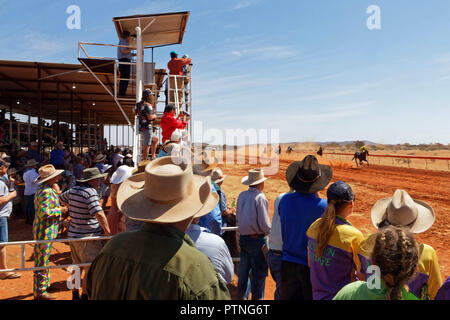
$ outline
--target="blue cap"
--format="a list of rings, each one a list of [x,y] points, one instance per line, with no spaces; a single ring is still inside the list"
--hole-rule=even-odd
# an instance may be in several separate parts
[[[355,197],[350,185],[340,180],[330,185],[327,191],[327,196],[328,200],[336,200],[351,201],[355,199]]]
[[[178,55],[176,51],[171,51],[170,54],[171,58],[173,56],[177,56]]]

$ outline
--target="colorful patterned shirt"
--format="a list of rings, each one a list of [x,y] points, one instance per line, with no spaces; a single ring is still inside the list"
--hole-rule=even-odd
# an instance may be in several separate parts
[[[35,218],[33,226],[33,230],[34,240],[56,239],[57,235],[58,225],[61,215],[61,209],[59,197],[55,190],[47,184],[44,183],[39,186],[34,198],[35,214]]]
[[[308,243],[308,264],[310,267],[310,276],[314,300],[330,300],[346,285],[356,280],[356,272],[358,269],[358,264],[357,251],[359,244],[364,238],[363,234],[349,223],[346,219],[340,217],[336,217],[335,222],[335,228],[321,256],[317,256],[316,251],[317,243],[317,239],[319,232],[319,225],[322,217],[315,221],[307,231]]]
[[[419,261],[416,275],[412,278],[408,284],[410,291],[423,300],[434,299],[435,296],[442,284],[442,278],[436,253],[434,249],[430,246],[425,244],[419,243]],[[376,234],[371,234],[361,242],[358,251],[358,257],[360,261],[360,267],[359,271],[361,274],[361,279],[365,280],[367,267],[371,265],[370,257],[375,244]]]

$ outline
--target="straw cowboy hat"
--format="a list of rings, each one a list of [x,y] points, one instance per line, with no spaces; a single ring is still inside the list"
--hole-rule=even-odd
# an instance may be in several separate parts
[[[65,171],[60,169],[56,170],[54,166],[50,164],[41,167],[40,167],[38,171],[39,177],[35,179],[35,184],[40,184],[59,175]]]
[[[194,160],[193,170],[195,174],[198,174],[204,176],[210,176],[212,172],[213,169],[217,167],[217,161],[215,157],[211,159],[207,154],[208,153],[204,152],[199,156],[195,157]]]
[[[263,182],[269,178],[264,177],[263,169],[259,168],[256,169],[252,169],[248,171],[248,176],[242,178],[241,182],[242,184],[252,186],[257,185]]]
[[[145,170],[146,165],[152,161],[150,160],[144,160],[138,163],[138,173],[143,173]]]
[[[96,179],[102,178],[108,175],[106,174],[108,173],[100,173],[99,169],[96,167],[92,167],[94,168],[88,168],[83,170],[83,178],[79,180],[76,181],[79,182],[87,182]]]
[[[291,188],[299,192],[309,194],[317,192],[325,188],[332,178],[332,169],[328,166],[320,164],[315,156],[311,155],[307,155],[302,161],[297,161],[290,164],[286,171],[286,180]]]
[[[405,226],[409,228],[412,233],[421,233],[429,229],[433,224],[435,220],[435,213],[432,207],[426,203],[412,198],[405,190],[396,190],[393,195],[394,196],[378,200],[372,208],[371,211],[371,217],[374,226],[378,229],[381,223],[385,221],[392,225],[399,226]]]
[[[14,168],[10,168],[7,170],[7,174],[9,175],[13,175],[17,173],[16,169]]]
[[[227,176],[223,174],[222,170],[219,168],[214,168],[211,174],[211,180],[216,183],[220,183],[220,182],[224,181],[224,180]]]
[[[193,173],[192,165],[184,163],[180,158],[167,156],[156,159],[146,165],[144,173],[135,174],[131,176],[120,185],[117,195],[117,203],[119,208],[128,218],[141,221],[156,223],[174,223],[182,221],[192,217],[199,217],[207,214],[212,211],[217,204],[219,200],[218,194],[212,193],[212,189],[210,177],[204,177]]]
[[[39,164],[35,159],[31,159],[27,161],[25,165],[27,167],[31,167],[39,165]]]

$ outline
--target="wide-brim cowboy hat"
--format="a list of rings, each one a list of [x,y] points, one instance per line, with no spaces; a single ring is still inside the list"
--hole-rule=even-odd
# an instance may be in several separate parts
[[[147,164],[143,173],[136,174],[123,181],[119,188],[117,195],[117,203],[119,208],[128,218],[146,222],[167,224],[179,222],[187,219],[191,217],[199,217],[207,214],[213,210],[217,204],[219,200],[218,194],[212,192],[212,187],[210,177],[204,177],[199,175],[193,174],[192,166],[183,162],[180,158],[167,156],[156,159]]]
[[[95,164],[97,162],[101,162],[105,160],[106,160],[107,156],[106,158],[106,155],[102,154],[100,154],[96,156],[94,160]]]
[[[220,168],[214,168],[212,171],[211,176],[211,180],[216,183],[219,183],[224,181],[227,176],[226,174],[225,176]]]
[[[31,159],[27,161],[25,165],[27,167],[31,167],[39,165],[39,164],[35,159]]]
[[[377,201],[371,209],[371,217],[373,225],[378,229],[383,221],[387,221],[388,224],[407,227],[413,233],[421,233],[429,229],[433,224],[435,220],[435,213],[432,207],[428,204],[422,201],[411,198],[407,192],[403,190],[395,190],[393,197],[384,198]]]
[[[92,167],[94,168],[88,168],[83,170],[83,178],[79,180],[76,181],[78,182],[87,182],[96,179],[102,178],[108,175],[108,173],[101,173],[97,167]]]
[[[38,169],[39,178],[38,176],[34,181],[36,184],[40,184],[53,178],[63,173],[64,171],[65,170],[58,169],[58,170],[53,167],[55,166],[48,164],[50,165],[45,165]]]
[[[286,180],[291,188],[299,192],[309,194],[317,192],[324,189],[329,183],[332,177],[332,168],[328,166],[320,164],[315,156],[309,155],[302,160],[293,162],[289,165],[286,171]]]
[[[252,186],[257,185],[263,182],[269,178],[265,177],[262,169],[252,169],[248,171],[248,176],[244,177],[241,179],[241,183],[245,185]]]
[[[207,176],[211,175],[213,169],[217,167],[218,163],[216,158],[214,157],[210,158],[205,152],[200,156],[198,156],[194,158],[193,170],[195,174],[204,175],[202,176]]]

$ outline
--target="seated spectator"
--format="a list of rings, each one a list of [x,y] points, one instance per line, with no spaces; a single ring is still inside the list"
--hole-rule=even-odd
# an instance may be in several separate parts
[[[124,157],[122,154],[122,150],[120,148],[116,148],[114,154],[112,156],[112,163],[114,170],[120,166],[122,161]]]
[[[171,139],[172,132],[176,129],[183,129],[187,126],[186,117],[185,113],[180,113],[175,119],[175,114],[176,110],[173,105],[168,105],[165,109],[162,117],[160,121],[160,124],[162,132],[162,144]]]
[[[88,275],[88,287],[89,298],[93,300],[140,300],[144,299],[163,300],[212,300],[231,299],[228,290],[207,256],[198,250],[192,240],[185,233],[193,219],[211,211],[218,201],[218,196],[211,193],[211,185],[207,178],[193,174],[191,166],[171,157],[164,157],[153,161],[146,166],[144,173],[134,175],[122,182],[117,199],[118,208],[131,219],[144,221],[145,225],[138,231],[121,233],[112,238],[93,262]],[[189,185],[193,189],[190,191],[185,187]]]
[[[346,183],[342,181],[338,181],[330,186],[327,191],[327,196],[328,204],[323,216],[314,222],[307,231],[308,243],[308,265],[310,268],[310,275],[313,297],[314,300],[331,300],[336,294],[341,289],[347,284],[356,280],[356,273],[359,260],[357,258],[357,251],[359,244],[364,238],[363,234],[351,224],[346,218],[353,213],[355,197],[351,187]]]
[[[435,220],[435,214],[433,208],[426,203],[412,198],[405,190],[396,190],[393,196],[377,201],[371,210],[372,221],[375,227],[381,230],[383,228],[390,225],[406,227],[411,232],[417,234],[424,232],[432,226]],[[408,284],[410,291],[419,298],[424,300],[433,299],[442,284],[442,278],[436,253],[434,249],[429,245],[418,242],[419,250],[419,258],[417,272],[416,276],[412,278]],[[376,234],[372,234],[365,238],[361,243],[358,249],[358,256],[360,261],[360,268],[361,278],[365,279],[367,267],[372,264],[370,258],[374,245]]]
[[[415,273],[418,265],[419,256],[418,245],[412,233],[405,228],[392,226],[388,226],[379,230],[376,236],[371,258],[374,264],[379,267],[381,275],[381,279],[375,279],[374,283],[362,281],[355,281],[343,287],[332,300],[418,300],[418,298],[408,290],[407,283],[411,280]]]
[[[227,246],[222,238],[214,234],[210,233],[204,228],[199,225],[198,226],[199,218],[194,218],[194,219],[186,232],[194,242],[198,250],[204,253],[211,261],[214,267],[221,277],[224,282],[228,284],[233,280],[234,272],[234,265],[229,251]]]
[[[29,160],[33,159],[41,165],[44,160],[44,159],[39,153],[38,147],[38,143],[36,142],[31,142],[28,150],[26,155],[26,159]]]
[[[181,139],[181,135],[180,131],[177,129],[172,132],[172,133],[170,141],[168,141],[163,145],[159,154],[158,153],[158,158],[165,156],[177,156],[175,157],[181,156],[181,144],[180,146]]]

